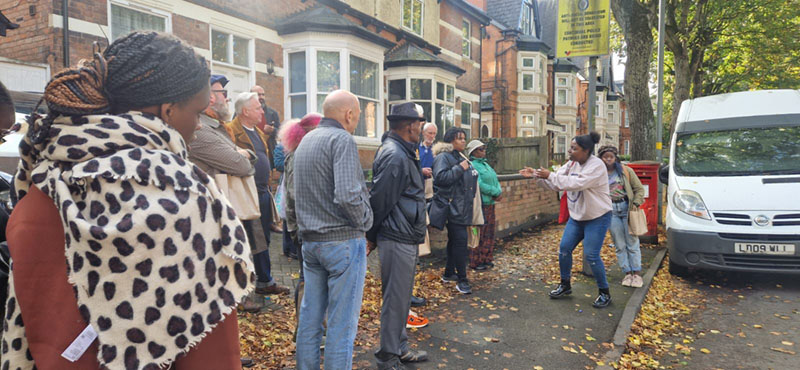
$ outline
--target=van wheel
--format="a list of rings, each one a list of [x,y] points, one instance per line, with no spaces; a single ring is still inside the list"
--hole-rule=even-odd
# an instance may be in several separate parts
[[[683,277],[687,276],[689,271],[688,267],[683,266],[676,263],[669,259],[669,264],[668,269],[670,273],[674,276]]]

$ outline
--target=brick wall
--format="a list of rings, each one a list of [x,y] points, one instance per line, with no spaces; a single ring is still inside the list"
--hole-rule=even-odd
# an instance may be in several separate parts
[[[7,30],[7,37],[0,37],[0,57],[19,60],[27,62],[49,64],[53,73],[63,68],[61,41],[61,33],[49,28],[49,16],[52,11],[53,3],[49,2],[28,3],[15,0],[0,0],[0,9],[3,9],[3,14],[13,22],[19,24],[21,28],[14,30]],[[35,14],[31,16],[29,10],[29,5],[35,5]]]
[[[172,31],[174,35],[185,41],[192,46],[204,49],[211,49],[209,37],[210,32],[208,23],[198,21],[190,18],[184,17],[178,14],[172,14]]]
[[[556,191],[547,190],[536,184],[536,181],[529,179],[500,180],[503,192],[502,200],[496,203],[495,209],[496,215],[496,237],[501,238],[511,235],[525,229],[543,224],[556,219],[559,211],[559,202]],[[445,248],[447,240],[446,230],[442,231],[429,227],[432,247],[437,248]]]

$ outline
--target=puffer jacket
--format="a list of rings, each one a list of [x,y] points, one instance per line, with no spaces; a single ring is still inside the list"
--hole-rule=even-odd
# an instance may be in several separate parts
[[[485,158],[470,158],[475,169],[478,171],[479,175],[478,183],[481,194],[482,204],[486,206],[495,204],[495,198],[499,197],[502,193],[502,189],[500,185],[498,177],[496,173]]]
[[[376,154],[373,165],[373,185],[370,190],[370,202],[374,217],[373,225],[366,233],[367,240],[375,243],[379,237],[405,244],[421,244],[425,241],[426,223],[424,185],[416,153],[416,145],[406,142],[402,138],[392,133],[384,136],[382,145]]]
[[[466,171],[461,167],[460,163],[465,160],[460,153],[454,150],[452,144],[446,143],[438,143],[434,145],[433,152],[435,156],[433,168],[434,188],[434,196],[431,203],[429,212],[431,225],[439,229],[443,229],[446,223],[457,225],[468,225],[472,224],[473,201],[477,187],[478,173],[471,165]]]

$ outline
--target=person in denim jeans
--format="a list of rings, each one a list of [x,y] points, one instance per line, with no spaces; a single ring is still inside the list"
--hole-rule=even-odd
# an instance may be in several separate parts
[[[305,290],[300,309],[296,349],[297,370],[320,369],[320,345],[323,332],[322,323],[327,315],[325,369],[351,369],[354,340],[357,332],[366,271],[366,232],[372,226],[373,215],[355,141],[352,136],[358,124],[360,113],[359,101],[352,93],[340,90],[328,94],[323,104],[324,117],[316,128],[303,137],[293,156],[293,175],[296,219],[299,233],[303,243],[302,248]]]
[[[618,262],[625,275],[621,285],[638,288],[643,286],[643,280],[640,274],[641,270],[641,255],[639,238],[629,233],[628,219],[629,205],[637,208],[644,203],[644,188],[634,171],[630,168],[621,164],[618,157],[618,149],[613,146],[603,146],[598,150],[598,155],[606,165],[609,178],[609,189],[613,208],[610,229],[611,235],[615,245]]]
[[[595,145],[600,139],[599,134],[592,132],[588,135],[577,136],[573,139],[569,152],[570,161],[555,173],[542,168],[537,170],[527,167],[519,172],[522,176],[539,178],[539,184],[555,191],[567,191],[569,213],[570,217],[566,225],[559,248],[559,261],[561,282],[549,295],[553,300],[571,294],[571,285],[572,253],[578,244],[583,240],[584,253],[595,277],[600,293],[593,303],[594,308],[605,308],[612,302],[603,262],[600,253],[606,233],[611,221],[611,199],[609,195],[608,178],[605,163],[593,154]]]

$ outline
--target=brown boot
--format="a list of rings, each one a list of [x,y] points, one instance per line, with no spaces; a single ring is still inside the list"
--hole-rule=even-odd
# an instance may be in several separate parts
[[[264,306],[256,302],[248,296],[239,304],[239,310],[244,312],[251,313],[256,313],[260,312],[263,307]]]
[[[278,284],[274,284],[267,287],[256,288],[255,291],[257,294],[266,295],[280,295],[287,294],[290,292],[289,288],[277,285]]]

